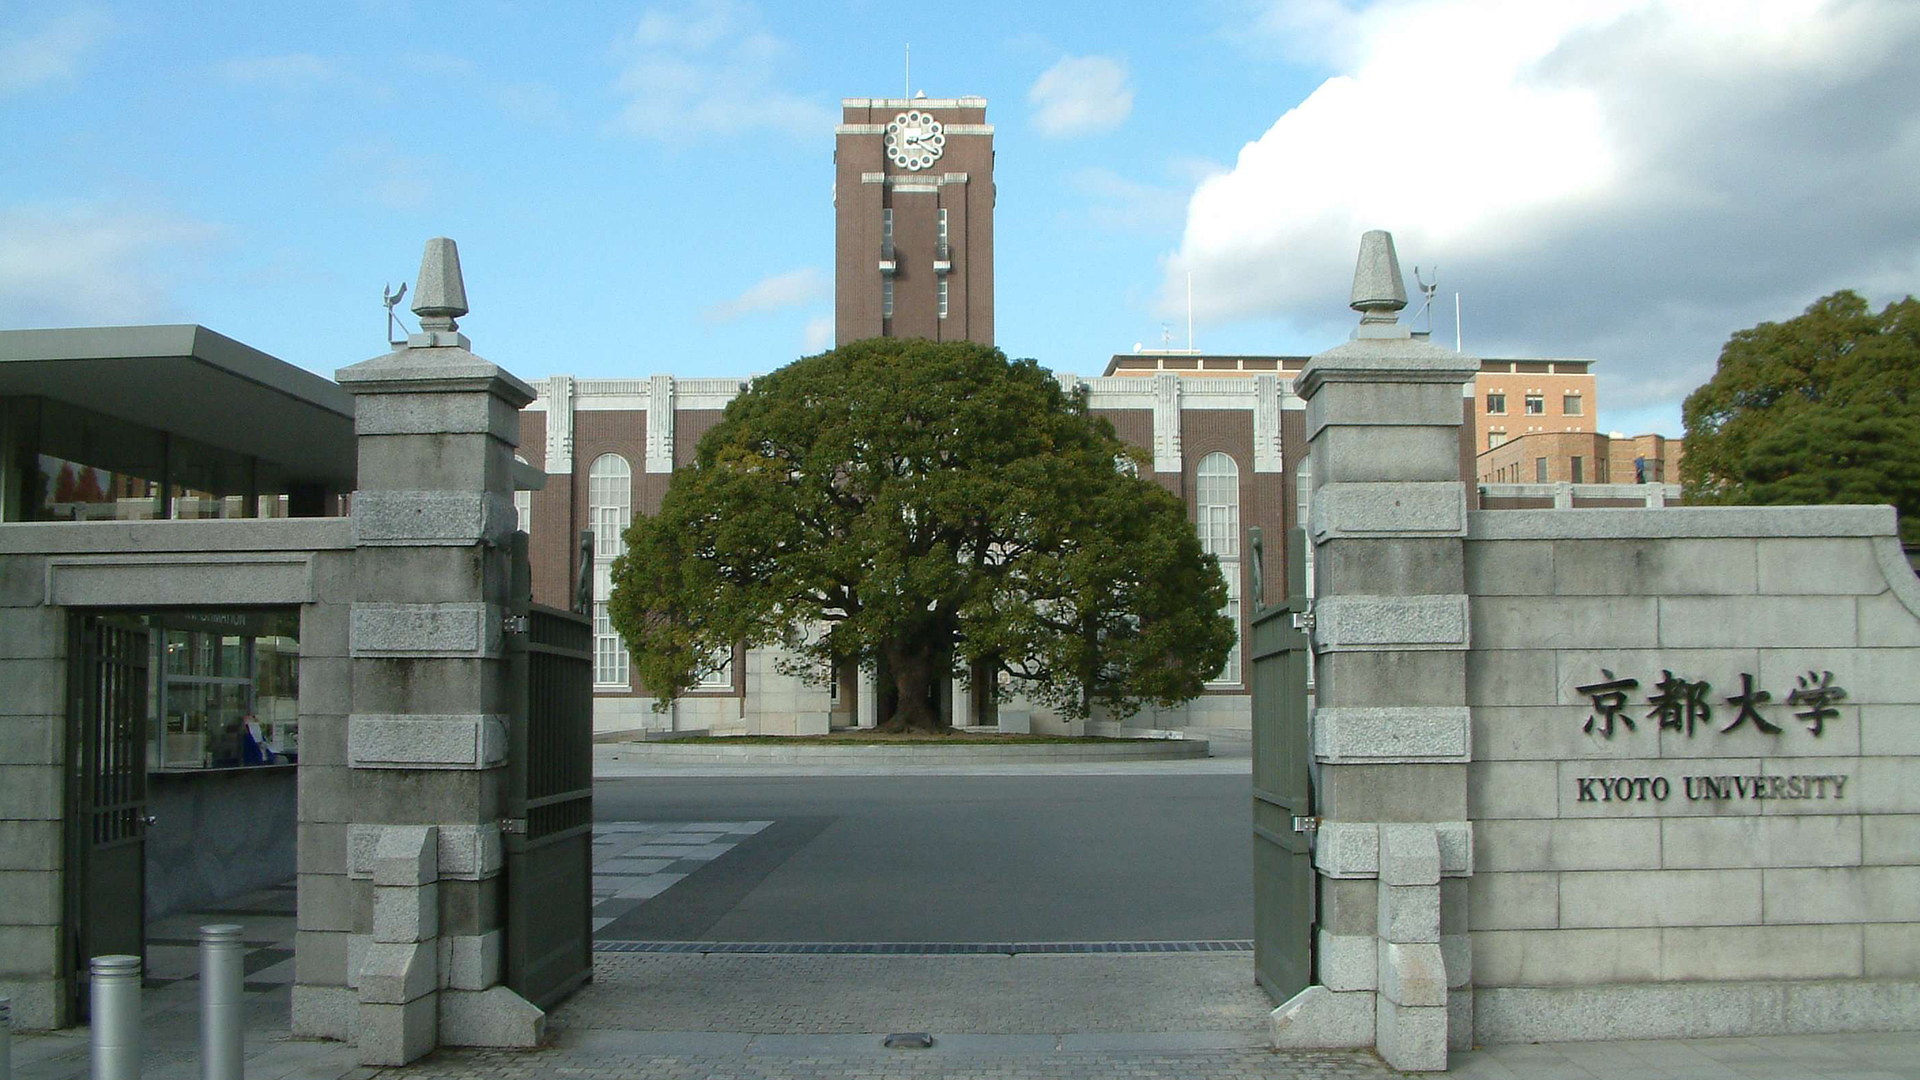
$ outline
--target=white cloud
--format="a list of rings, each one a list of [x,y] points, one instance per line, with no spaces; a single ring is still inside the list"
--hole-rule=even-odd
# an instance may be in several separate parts
[[[1319,59],[1341,71],[1242,149],[1232,170],[1202,182],[1189,201],[1181,244],[1167,261],[1161,306],[1176,309],[1191,269],[1198,314],[1216,320],[1278,316],[1317,333],[1348,322],[1341,308],[1361,231],[1393,229],[1403,262],[1441,265],[1441,292],[1463,291],[1467,350],[1593,356],[1601,361],[1603,408],[1672,407],[1708,374],[1730,330],[1794,313],[1817,296],[1845,285],[1913,291],[1920,209],[1907,192],[1920,167],[1920,5],[1896,0],[1383,0],[1350,7],[1325,1],[1275,4],[1260,29],[1324,34]]]
[[[803,354],[811,355],[822,351],[832,346],[835,328],[833,318],[828,315],[818,315],[808,319],[803,332]]]
[[[728,322],[750,315],[759,314],[813,302],[825,296],[827,289],[826,274],[817,268],[807,267],[769,276],[751,286],[739,295],[708,308],[702,315],[709,323]]]
[[[33,203],[0,208],[0,326],[13,327],[143,323],[178,317],[172,291],[181,267],[196,264],[194,254],[216,236],[218,230],[207,224],[160,211],[70,203]]]
[[[32,34],[0,34],[0,98],[50,82],[73,79],[82,60],[112,28],[110,20],[98,11],[78,10],[54,18]]]
[[[1087,166],[1072,173],[1067,180],[1071,188],[1086,199],[1085,211],[1089,219],[1099,227],[1118,232],[1145,232],[1159,235],[1180,228],[1192,190],[1204,178],[1227,171],[1219,165],[1199,159],[1182,157],[1166,162],[1165,170],[1176,182],[1159,184],[1138,180],[1102,166]]]
[[[1081,57],[1065,56],[1038,77],[1028,91],[1028,103],[1035,108],[1034,125],[1041,134],[1054,137],[1069,137],[1106,131],[1119,127],[1129,117],[1133,104],[1133,91],[1128,84],[1128,71],[1124,62],[1114,58],[1098,55]]]
[[[760,28],[757,10],[735,0],[700,0],[677,8],[653,7],[646,11],[622,48],[624,66],[615,84],[627,100],[612,125],[616,131],[673,142],[762,129],[810,138],[832,123],[834,114],[825,104],[782,88],[776,83],[774,72],[791,51],[787,43]]]

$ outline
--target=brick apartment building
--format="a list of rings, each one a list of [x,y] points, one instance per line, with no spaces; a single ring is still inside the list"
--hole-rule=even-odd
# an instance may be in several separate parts
[[[1619,437],[1599,432],[1531,432],[1484,449],[1476,457],[1475,477],[1482,484],[1627,484],[1678,483],[1680,476],[1679,465],[1684,452],[1683,440],[1652,434]]]

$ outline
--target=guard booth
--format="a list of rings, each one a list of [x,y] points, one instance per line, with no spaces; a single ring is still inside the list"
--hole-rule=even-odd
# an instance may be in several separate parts
[[[1256,979],[1278,1003],[1286,1001],[1313,981],[1312,951],[1314,936],[1315,904],[1311,841],[1315,823],[1310,765],[1309,712],[1309,633],[1311,610],[1306,570],[1307,538],[1303,529],[1292,529],[1282,560],[1287,594],[1277,607],[1264,603],[1264,542],[1259,528],[1250,529],[1254,571],[1250,677],[1252,696],[1254,931]]]

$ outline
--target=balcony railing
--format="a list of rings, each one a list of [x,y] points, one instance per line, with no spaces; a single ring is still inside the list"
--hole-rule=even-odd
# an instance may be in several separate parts
[[[935,272],[942,274],[950,272],[952,267],[951,256],[951,248],[948,242],[941,241],[936,244],[934,267]]]

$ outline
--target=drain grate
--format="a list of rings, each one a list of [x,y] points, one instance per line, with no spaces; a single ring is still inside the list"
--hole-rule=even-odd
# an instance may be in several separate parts
[[[909,1032],[907,1033],[891,1033],[885,1037],[882,1044],[884,1048],[893,1049],[928,1049],[935,1043],[931,1035],[923,1032]]]
[[[1067,942],[733,942],[702,941],[595,941],[594,952],[614,953],[797,955],[984,955],[1171,953],[1236,953],[1253,951],[1252,940],[1228,940]]]

